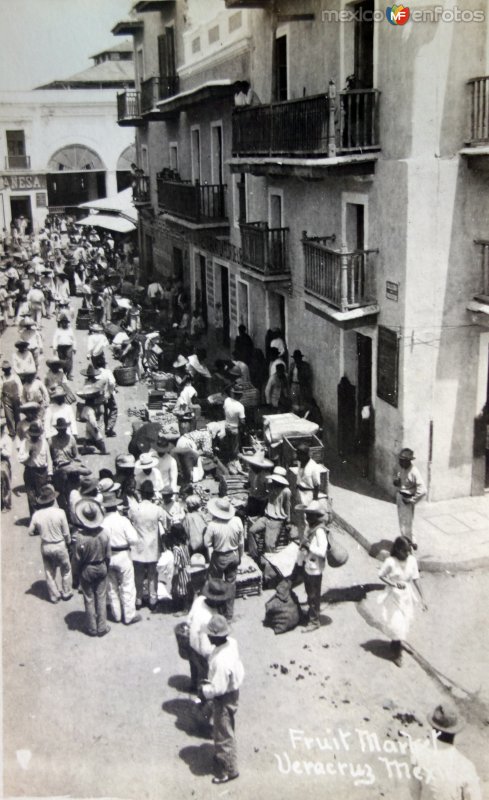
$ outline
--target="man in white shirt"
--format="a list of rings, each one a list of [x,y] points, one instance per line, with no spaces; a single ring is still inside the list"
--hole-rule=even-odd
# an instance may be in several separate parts
[[[210,644],[215,646],[209,658],[209,678],[201,684],[201,696],[206,700],[213,700],[214,735],[214,753],[215,775],[211,781],[215,784],[224,784],[239,777],[237,758],[235,732],[235,716],[237,712],[239,700],[239,690],[244,678],[244,668],[239,656],[237,642],[229,636],[230,629],[227,620],[219,614],[215,614],[206,626]]]
[[[103,353],[105,348],[109,348],[109,343],[100,324],[97,323],[90,326],[90,333],[88,337],[87,352],[87,358],[90,359]]]
[[[170,444],[164,435],[159,435],[157,442],[157,450],[159,458],[158,468],[161,474],[164,486],[169,485],[174,493],[178,493],[178,465],[176,460],[170,453]]]
[[[103,523],[103,528],[108,535],[111,548],[111,557],[108,572],[108,602],[115,622],[121,622],[122,616],[126,625],[138,623],[142,619],[141,615],[136,613],[136,593],[134,571],[130,547],[138,544],[138,533],[130,521],[120,513],[119,508],[122,504],[122,500],[117,497],[114,492],[104,494],[103,505],[106,513]]]
[[[155,499],[158,500],[161,498],[161,492],[164,485],[162,476],[158,466],[158,459],[150,453],[146,452],[141,454],[135,465],[135,479],[136,489],[139,491],[143,484],[148,481],[152,483]]]
[[[400,451],[399,458],[399,463],[400,469],[394,482],[394,484],[398,489],[396,496],[400,533],[411,541],[414,549],[418,549],[413,532],[414,514],[415,506],[426,494],[426,488],[421,475],[417,467],[412,464],[415,459],[413,450],[409,448],[404,448]]]
[[[231,397],[227,397],[224,402],[223,408],[225,417],[225,427],[229,451],[230,460],[237,460],[240,448],[240,428],[244,426],[246,420],[245,413],[245,406],[240,402],[243,392],[243,388],[241,382],[237,381],[231,389]]]
[[[303,631],[308,632],[320,629],[320,607],[322,574],[325,566],[328,542],[325,521],[325,513],[317,500],[313,502],[305,508],[306,526],[297,557],[296,565],[303,568],[304,576],[304,586],[307,596],[307,600],[309,607],[308,622]]]

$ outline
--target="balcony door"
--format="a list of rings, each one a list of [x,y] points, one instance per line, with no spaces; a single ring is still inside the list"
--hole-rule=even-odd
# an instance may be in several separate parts
[[[356,250],[364,250],[365,246],[365,208],[364,204],[346,202],[345,217],[346,244],[349,251]]]
[[[356,80],[356,88],[363,89],[373,88],[373,72],[374,24],[373,20],[374,4],[374,0],[362,0],[361,2],[354,4],[354,11],[358,14],[355,18],[354,39],[354,73]]]
[[[7,165],[9,169],[23,168],[27,168],[27,162],[25,144],[25,135],[24,130],[7,130],[6,135],[7,145],[8,163]]]
[[[201,155],[200,134],[200,130],[197,126],[196,128],[191,129],[191,157],[192,183],[201,182]]]
[[[174,31],[173,27],[165,27],[165,34],[158,36],[158,59],[160,83],[160,98],[163,99],[172,95],[176,92],[175,78],[176,72]]]
[[[223,138],[222,123],[215,123],[211,125],[211,147],[212,145],[211,159],[212,183],[221,185],[223,182]]]
[[[272,95],[274,101],[286,101],[288,98],[288,80],[287,57],[287,35],[279,35],[275,40],[273,90]]]

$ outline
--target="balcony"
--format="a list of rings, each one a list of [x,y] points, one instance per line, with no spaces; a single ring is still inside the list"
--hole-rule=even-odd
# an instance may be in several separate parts
[[[379,251],[375,250],[361,250],[349,251],[345,246],[337,250],[327,245],[334,242],[336,237],[308,237],[305,231],[302,239],[305,265],[304,286],[306,293],[315,297],[332,307],[333,311],[331,317],[339,321],[377,313],[379,309],[376,303],[375,263],[373,257]]]
[[[233,114],[233,131],[232,142],[233,158],[231,165],[237,173],[248,163],[250,172],[257,174],[284,174],[313,167],[323,169],[334,166],[357,163],[356,175],[366,163],[368,171],[372,172],[372,161],[376,160],[375,151],[380,150],[378,127],[379,92],[374,89],[363,89],[344,91],[337,94],[331,81],[328,93],[293,100],[236,109]]]
[[[117,94],[117,104],[118,124],[121,126],[139,126],[144,124],[144,120],[142,120],[140,110],[140,92],[133,90],[128,90]]]
[[[141,82],[141,110],[142,114],[151,114],[151,119],[158,119],[158,112],[155,107],[158,102],[169,98],[178,93],[179,81],[177,74],[172,76],[153,77]]]
[[[5,169],[9,170],[22,169],[31,169],[31,161],[30,156],[26,155],[7,155],[5,158]]]
[[[145,175],[138,175],[133,178],[132,188],[133,202],[136,207],[150,204],[150,188],[149,177]]]
[[[489,154],[489,76],[471,79],[468,83],[470,107],[468,146],[462,149],[461,154],[469,157],[469,166],[482,169],[488,171],[489,167],[487,163]]]
[[[225,200],[226,184],[193,184],[189,181],[175,180],[169,180],[158,176],[157,181],[158,204],[159,208],[166,213],[198,225],[210,225],[221,226],[227,224]]]
[[[267,8],[271,6],[271,0],[225,0],[226,8],[232,9],[249,8]]]
[[[266,278],[280,278],[289,274],[287,246],[289,228],[269,228],[267,222],[261,222],[244,223],[240,224],[241,236],[241,248],[242,264]]]

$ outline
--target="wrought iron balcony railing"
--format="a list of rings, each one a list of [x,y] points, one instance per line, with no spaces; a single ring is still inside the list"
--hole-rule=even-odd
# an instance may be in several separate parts
[[[118,122],[120,122],[140,118],[140,92],[133,90],[127,90],[117,95],[117,102]]]
[[[149,177],[145,175],[134,176],[132,185],[133,201],[135,205],[142,205],[150,203],[150,188]]]
[[[471,79],[468,83],[470,94],[470,126],[469,141],[471,145],[489,144],[489,76]]]
[[[235,109],[233,116],[233,156],[315,156],[332,157],[350,152],[379,149],[378,122],[378,108],[379,92],[374,89],[349,90],[337,94],[331,82],[328,93],[287,101]]]
[[[156,105],[160,101],[173,96],[178,93],[179,79],[177,75],[167,76],[153,77],[141,82],[141,109],[142,113],[150,112]]]
[[[308,237],[305,231],[302,238],[305,266],[304,287],[306,291],[314,295],[343,312],[376,303],[375,266],[373,256],[379,251],[375,250],[364,250],[348,251],[345,246],[338,250],[334,250],[327,246],[326,242],[333,242],[335,237]]]
[[[197,223],[212,223],[223,222],[227,221],[225,197],[227,188],[225,184],[204,184],[182,181],[168,180],[158,177],[157,182],[158,203],[159,208],[178,217]]]
[[[240,227],[241,233],[241,247],[242,263],[266,276],[271,276],[279,274],[285,274],[289,272],[287,252],[288,234],[289,228],[269,228],[267,222],[261,222],[242,223]]]
[[[31,161],[30,156],[26,155],[7,155],[5,158],[5,169],[30,169],[31,165]]]

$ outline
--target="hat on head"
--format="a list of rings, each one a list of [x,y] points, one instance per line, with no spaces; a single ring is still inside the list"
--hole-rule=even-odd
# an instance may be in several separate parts
[[[47,505],[55,501],[57,496],[57,494],[54,488],[51,484],[47,484],[42,486],[40,491],[35,500],[36,504],[40,506]]]
[[[294,359],[299,358],[299,359],[303,358],[303,354],[299,349],[295,349],[292,355],[293,360]]]
[[[80,389],[76,393],[80,398],[84,400],[88,398],[93,398],[98,395],[102,396],[102,392],[101,388],[95,385],[92,386],[88,385]]]
[[[303,510],[305,514],[311,514],[322,519],[327,515],[324,509],[321,505],[317,500],[313,500],[308,505],[307,504]]]
[[[31,411],[39,412],[41,408],[41,406],[39,403],[32,401],[25,403],[20,406],[19,409],[21,413],[27,413]]]
[[[213,516],[223,520],[228,520],[234,517],[235,513],[234,507],[232,506],[228,497],[224,497],[220,498],[211,498],[207,505],[208,510]]]
[[[445,704],[440,704],[429,714],[427,716],[428,721],[432,727],[440,731],[445,732],[450,734],[454,734],[461,730],[465,725],[465,720],[457,714],[456,708]]]
[[[90,324],[90,330],[93,332],[103,332],[103,328],[100,324],[96,323],[92,323],[94,324]]]
[[[186,411],[175,416],[179,416],[179,421],[182,422],[190,422],[194,420],[194,416],[193,412]],[[175,410],[173,413],[175,414]]]
[[[136,461],[134,456],[130,454],[121,454],[116,456],[115,463],[116,467],[120,469],[132,469],[135,467]]]
[[[89,495],[94,492],[98,491],[98,484],[94,477],[90,475],[91,476],[86,476],[82,477],[80,484],[80,493],[83,495]]]
[[[104,494],[104,495],[117,492],[120,488],[120,483],[115,482],[111,477],[106,477],[99,480],[98,485],[98,490]]]
[[[158,459],[153,456],[150,453],[146,452],[141,454],[138,460],[135,464],[135,467],[139,469],[151,469],[159,465]]]
[[[410,460],[414,460],[415,456],[413,450],[409,448],[404,448],[400,451],[399,456],[400,459]]]
[[[189,565],[186,570],[191,573],[203,571],[203,570],[207,569],[207,564],[204,555],[200,553],[195,553],[191,556]]]
[[[252,466],[265,469],[270,469],[274,467],[274,463],[270,460],[265,457],[265,452],[262,450],[260,450],[251,455],[240,455],[241,459]]]
[[[286,476],[287,474],[286,469],[280,466],[274,467],[274,469],[272,474],[267,477],[267,481],[277,483],[285,486],[289,486],[289,482]]]
[[[243,394],[244,389],[243,386],[242,382],[238,380],[234,384],[231,388],[231,393],[234,394],[239,394],[239,395]]]
[[[177,369],[186,366],[188,363],[188,359],[182,355],[179,355],[177,359],[173,363],[173,368]]]
[[[36,324],[34,320],[30,317],[26,315],[19,323],[19,327],[28,328],[35,328]]]
[[[240,368],[236,365],[232,365],[234,366],[228,371],[228,375],[240,377],[242,373]]]
[[[46,359],[46,365],[52,370],[59,370],[62,366],[62,361],[59,359],[53,358],[55,359]]]
[[[99,503],[92,499],[82,499],[77,502],[74,509],[74,515],[77,522],[84,528],[92,530],[101,527],[104,519],[103,511]]]
[[[23,340],[20,340],[16,341],[14,346],[18,349],[27,349],[29,343],[27,341]]]
[[[93,364],[89,364],[87,368],[83,370],[80,371],[81,375],[92,378],[95,378],[100,376],[100,370],[96,368]]]
[[[115,508],[121,505],[123,501],[119,498],[117,496],[113,490],[112,492],[108,492],[103,494],[103,500],[102,504],[104,508]]]
[[[174,494],[175,493],[171,485],[167,484],[161,489],[161,495],[164,496],[169,496]]]
[[[214,614],[211,618],[204,631],[209,635],[217,637],[224,637],[228,636],[230,632],[230,628],[228,622],[225,617],[219,614]]]
[[[59,385],[61,384],[56,384],[50,389],[49,394],[50,398],[53,399],[64,397],[66,397],[66,391],[63,386]]]
[[[1,369],[5,371],[8,370],[12,369],[12,366],[9,361],[5,360],[4,360],[1,365]]]
[[[69,427],[71,423],[66,418],[62,417],[58,417],[53,424],[53,426],[57,429],[65,430]]]
[[[222,579],[214,578],[209,578],[203,587],[202,594],[207,600],[224,602],[229,599],[232,591],[230,584]]]
[[[28,431],[30,435],[39,436],[42,434],[43,430],[42,426],[36,421],[32,421],[29,426]]]

